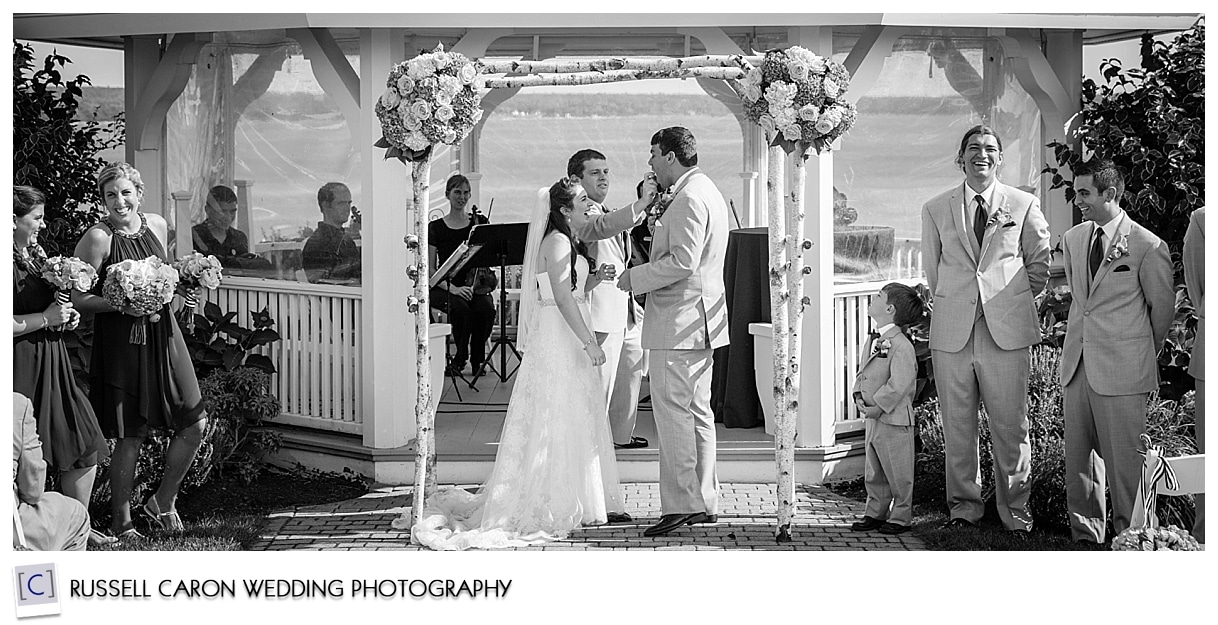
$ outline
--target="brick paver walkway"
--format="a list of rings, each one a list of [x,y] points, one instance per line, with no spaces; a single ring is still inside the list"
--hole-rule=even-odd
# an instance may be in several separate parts
[[[521,549],[526,550],[556,551],[564,550],[925,550],[923,542],[909,533],[892,537],[875,532],[852,532],[848,526],[862,515],[863,504],[840,496],[820,487],[798,487],[792,543],[775,543],[776,499],[774,484],[722,484],[718,524],[685,527],[659,538],[643,538],[642,530],[660,518],[659,485],[651,483],[623,484],[627,512],[635,519],[633,523],[579,529],[566,540]],[[409,532],[394,530],[390,524],[409,503],[410,486],[392,487],[377,487],[363,497],[338,503],[304,507],[272,513],[261,539],[251,548],[259,550],[421,550],[410,543]]]

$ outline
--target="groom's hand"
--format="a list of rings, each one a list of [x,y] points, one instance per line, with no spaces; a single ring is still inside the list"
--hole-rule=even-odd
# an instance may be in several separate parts
[[[630,276],[630,270],[626,269],[617,280],[618,288],[626,292],[631,292],[632,290]]]

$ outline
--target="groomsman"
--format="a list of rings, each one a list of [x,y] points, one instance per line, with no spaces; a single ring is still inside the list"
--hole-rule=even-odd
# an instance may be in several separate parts
[[[1183,251],[1183,261],[1185,282],[1190,301],[1193,303],[1198,320],[1190,361],[1189,373],[1195,378],[1195,440],[1199,453],[1204,453],[1205,389],[1204,371],[1205,365],[1205,325],[1204,252],[1205,242],[1204,221],[1205,207],[1193,211],[1184,240]],[[1195,499],[1196,514],[1192,534],[1199,542],[1204,543],[1204,526],[1205,520],[1204,505],[1205,495],[1197,495]]]
[[[929,341],[942,412],[946,460],[946,488],[950,517],[946,527],[976,526],[984,511],[979,468],[978,401],[985,404],[992,436],[996,504],[1004,527],[1018,536],[1026,536],[1033,522],[1028,506],[1031,458],[1027,414],[1027,390],[1030,368],[1030,347],[1041,340],[1033,297],[1044,288],[1048,278],[1049,230],[1035,196],[999,182],[996,175],[1003,158],[1001,140],[992,128],[980,124],[968,130],[961,140],[956,162],[966,176],[962,183],[925,203],[922,212],[922,247],[928,281],[935,300]]]
[[[644,448],[648,446],[647,439],[633,435],[637,419],[637,406],[643,371],[643,350],[641,346],[641,329],[643,310],[630,294],[619,289],[612,283],[607,281],[600,284],[589,293],[592,330],[606,355],[606,362],[601,371],[604,385],[611,432],[615,448],[622,449]],[[592,149],[583,149],[570,156],[567,167],[568,177],[580,178],[594,212],[603,216],[609,212],[604,205],[610,186],[609,176],[610,170],[604,154]],[[591,221],[578,235],[591,242],[597,265],[612,264],[618,274],[634,263],[627,231],[605,238],[597,237],[596,222]]]
[[[1106,538],[1105,481],[1112,501],[1114,530],[1118,533],[1128,528],[1143,464],[1138,441],[1145,428],[1148,393],[1159,386],[1157,356],[1175,312],[1171,262],[1166,244],[1127,215],[1118,204],[1124,193],[1123,174],[1110,160],[1093,159],[1074,174],[1075,203],[1085,221],[1064,234],[1064,261],[1072,298],[1067,334],[1061,360],[1061,382],[1064,387],[1067,504],[1073,540],[1100,543]]]
[[[650,261],[622,272],[617,284],[623,291],[648,294],[642,339],[643,347],[650,350],[649,371],[660,455],[660,487],[662,516],[659,522],[643,531],[645,536],[660,536],[687,524],[717,522],[718,484],[716,469],[716,430],[710,404],[713,350],[729,343],[723,273],[729,223],[728,205],[712,180],[697,167],[698,159],[695,137],[684,127],[669,127],[655,133],[651,139],[649,163],[661,188],[672,188],[672,200],[655,222]]]

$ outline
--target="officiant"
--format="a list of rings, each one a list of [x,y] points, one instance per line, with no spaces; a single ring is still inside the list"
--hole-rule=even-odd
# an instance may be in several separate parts
[[[452,328],[457,350],[448,368],[453,372],[461,373],[467,362],[471,365],[471,372],[478,372],[486,356],[486,347],[494,325],[496,309],[490,293],[497,285],[497,277],[487,268],[465,268],[430,289],[430,306],[447,314]],[[484,216],[467,210],[471,196],[471,186],[467,176],[455,174],[447,180],[445,193],[450,205],[449,213],[430,222],[428,234],[430,267],[433,271],[467,241],[475,224],[484,224],[490,221]]]

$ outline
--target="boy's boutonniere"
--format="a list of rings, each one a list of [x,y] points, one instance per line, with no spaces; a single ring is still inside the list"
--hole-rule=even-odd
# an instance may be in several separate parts
[[[1106,256],[1104,262],[1106,264],[1110,263],[1122,257],[1129,255],[1129,247],[1128,234],[1126,233],[1118,236],[1114,244]]]
[[[1013,227],[1015,223],[1010,213],[1004,209],[1000,209],[993,214],[987,222],[985,228],[987,229],[996,225],[1000,223],[1002,228]]]
[[[891,343],[890,339],[884,338],[885,339],[880,339],[873,342],[872,351],[872,356],[883,358],[887,358],[891,348]]]

